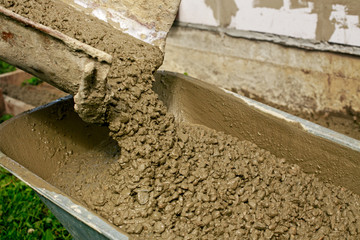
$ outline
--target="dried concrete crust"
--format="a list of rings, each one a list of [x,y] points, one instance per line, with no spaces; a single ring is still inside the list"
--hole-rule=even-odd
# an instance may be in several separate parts
[[[55,86],[67,92],[75,95],[76,109],[81,116],[89,122],[104,123],[104,116],[106,109],[103,104],[106,93],[106,78],[110,68],[111,60],[111,55],[78,41],[50,28],[32,21],[2,7],[0,7],[0,30],[2,33],[2,40],[0,43],[1,52],[0,57],[6,61],[22,68],[28,72],[48,81]],[[87,109],[98,109],[97,114]]]
[[[61,12],[61,8],[54,6],[57,4],[44,3],[45,10],[53,13],[48,16],[44,17],[42,11],[35,8],[31,11],[27,11],[37,4],[30,2],[25,3],[25,6],[15,4],[10,1],[4,1],[5,6],[12,6],[14,11],[38,23],[45,25],[46,22],[53,22],[53,28],[59,31],[75,37],[79,40],[90,39],[84,43],[91,45],[96,43],[98,38],[117,39],[118,43],[113,40],[103,41],[102,46],[97,45],[96,47],[101,50],[108,50],[110,47],[117,48],[108,52],[115,51],[121,52],[123,60],[130,58],[130,61],[135,61],[136,57],[140,61],[144,61],[148,67],[148,73],[152,73],[160,64],[162,60],[162,54],[158,48],[146,44],[139,40],[136,40],[126,34],[116,31],[108,24],[92,19],[92,25],[88,23],[88,28],[81,31],[77,31],[72,24],[78,22],[83,13],[75,11],[70,15],[65,16],[66,12]],[[102,65],[103,63],[94,63],[85,61],[85,63],[77,63],[85,65],[84,76],[83,80],[80,84],[78,79],[66,75],[66,69],[62,69],[61,74],[67,77],[62,89],[68,92],[75,94],[76,109],[83,119],[91,122],[104,123],[107,110],[103,107],[107,104],[99,105],[99,102],[103,102],[110,101],[111,91],[111,86],[107,82],[106,76],[108,73],[108,69],[93,72],[95,68],[102,70],[102,67],[96,68],[96,64]],[[56,65],[51,57],[55,57],[54,55],[61,57],[56,51],[53,55],[46,54],[35,56],[40,57],[49,58],[49,61],[42,60],[41,63],[46,62],[51,66],[52,63]],[[54,16],[61,15],[65,18],[65,24],[58,26],[56,21],[53,20]],[[139,69],[130,67],[120,74],[127,75],[131,75],[132,70],[138,71]],[[61,86],[61,81],[56,81],[56,86]],[[64,7],[68,9],[72,9],[69,5]],[[78,72],[75,73],[73,77],[78,76]],[[32,72],[36,75],[38,72]],[[94,79],[94,73],[97,77]],[[40,65],[39,69],[43,68]]]
[[[159,47],[164,51],[165,39],[167,34],[176,16],[180,0],[173,0],[169,1],[165,0],[151,0],[153,1],[143,0],[136,1],[128,0],[108,0],[104,1],[96,0],[61,0],[64,2],[85,13],[90,14],[104,21],[109,23],[114,27],[123,31],[139,39]]]
[[[92,159],[92,152],[85,152],[83,156],[76,157],[78,148],[68,149],[66,158],[52,159],[58,168],[55,174],[45,176],[50,182],[132,236],[142,239],[173,239],[178,238],[193,239],[276,238],[338,238],[357,239],[360,233],[359,196],[345,189],[321,182],[313,176],[304,174],[297,165],[292,165],[251,143],[202,126],[176,122],[174,116],[168,112],[152,89],[153,73],[160,65],[163,57],[159,49],[115,31],[108,25],[74,11],[56,1],[34,0],[20,3],[12,0],[0,0],[0,4],[23,15],[63,32],[68,35],[111,54],[114,59],[107,80],[107,101],[103,102],[107,109],[105,116],[111,136],[117,142],[99,142],[99,155]],[[73,114],[65,108],[52,112],[56,117],[52,124],[71,124]],[[59,133],[55,128],[50,128],[52,133],[45,131],[43,142],[47,142]],[[78,147],[84,149],[91,144],[84,137]],[[50,146],[55,156],[58,146]],[[40,126],[33,125],[34,131],[41,130]],[[204,96],[209,99],[214,93]],[[228,114],[224,109],[222,117]]]

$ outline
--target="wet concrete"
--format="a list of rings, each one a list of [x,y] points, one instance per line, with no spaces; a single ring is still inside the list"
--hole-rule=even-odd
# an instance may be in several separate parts
[[[107,143],[102,141],[106,128],[98,131],[101,136],[90,138],[92,131],[81,130],[82,134],[76,135],[69,131],[69,135],[60,128],[51,128],[42,134],[45,138],[38,144],[39,148],[49,148],[53,154],[47,167],[31,162],[26,163],[26,167],[32,168],[57,187],[135,238],[159,239],[194,238],[208,239],[261,238],[339,238],[356,239],[360,231],[359,214],[359,196],[346,189],[322,182],[313,176],[303,173],[298,165],[293,165],[248,141],[199,125],[181,122],[181,113],[171,114],[152,89],[154,78],[152,74],[161,63],[162,55],[159,50],[122,34],[113,33],[107,25],[99,25],[95,19],[80,15],[54,1],[37,0],[19,4],[13,1],[0,1],[5,6],[36,21],[50,26],[112,55],[114,59],[107,81],[108,85],[104,105],[107,109],[105,117],[112,139],[106,138]],[[184,92],[173,92],[184,96],[196,92],[188,101],[189,110],[198,111],[200,123],[208,111],[196,106],[198,98],[204,101],[211,99],[214,105],[220,104],[221,115],[207,113],[214,119],[213,124],[222,123],[234,113],[226,105],[231,106],[233,98],[227,102],[213,100],[220,94],[220,100],[224,99],[217,89],[209,92],[204,83],[199,82]],[[54,112],[57,116],[51,120],[69,125],[75,130],[81,128],[72,123],[77,114],[61,108]],[[50,139],[62,134],[71,139],[71,145],[54,145]],[[12,158],[19,154],[9,143],[0,149]],[[263,140],[274,145],[274,139],[281,139],[284,135],[275,135]],[[33,126],[35,130],[50,123],[41,119],[38,125]],[[301,129],[296,125],[287,127],[295,134]],[[235,131],[242,128],[233,123],[228,126]],[[269,118],[267,123],[280,124],[275,119]],[[59,148],[64,148],[68,157],[60,154]],[[264,122],[261,129],[266,129],[270,126]],[[55,165],[56,172],[46,171]],[[98,111],[86,105],[88,111]],[[57,152],[61,158],[55,158]],[[86,149],[94,150],[87,153]],[[75,156],[82,152],[82,156]]]
[[[200,238],[209,239],[214,235],[219,239],[230,237],[246,238],[255,236],[302,237],[309,238],[322,236],[336,238],[341,238],[344,231],[335,231],[331,226],[340,227],[336,219],[341,219],[348,225],[357,214],[359,198],[346,189],[321,182],[312,175],[304,174],[297,165],[291,165],[250,143],[200,126],[186,124],[199,122],[230,134],[245,138],[252,138],[236,130],[229,124],[243,121],[241,117],[256,116],[256,111],[248,109],[242,103],[206,84],[170,77],[159,77],[154,88],[170,111],[175,114],[185,128],[191,128],[195,130],[188,136],[181,134],[174,144],[179,147],[186,141],[181,151],[186,151],[192,145],[195,149],[174,161],[171,154],[163,160],[151,159],[158,164],[144,168],[149,163],[142,158],[126,164],[116,143],[109,138],[107,129],[84,123],[72,110],[73,102],[69,100],[65,103],[58,103],[53,107],[29,114],[16,122],[8,122],[1,126],[0,133],[1,143],[0,150],[18,162],[113,223],[125,230],[127,225],[132,232],[135,225],[149,238],[169,238],[168,228],[176,226],[182,230],[175,234],[195,229],[207,231],[212,226],[217,226],[205,236],[200,230]],[[337,146],[315,137],[309,139],[303,132],[299,137],[299,148],[304,150],[304,142],[313,142],[313,154],[319,153],[325,161],[332,156],[342,162],[341,155],[352,156],[351,150],[343,151]],[[241,109],[242,114],[228,115],[228,121],[216,122],[218,103]],[[269,120],[275,124],[269,130],[275,131],[266,135],[284,135],[273,127],[280,124],[285,133],[292,129],[291,124]],[[321,232],[317,233],[310,223],[316,210],[320,213],[315,220],[323,219]],[[285,153],[289,150],[295,155],[297,149],[283,146],[278,154]],[[219,96],[223,101],[208,101],[201,96]],[[249,123],[243,126],[243,132],[253,132],[250,119]],[[200,208],[204,212],[199,220],[192,216]],[[321,153],[317,146],[321,149],[336,149],[335,153]],[[169,209],[175,210],[180,204],[182,213],[173,215]],[[192,103],[195,96],[200,96],[198,105],[194,107]],[[270,144],[277,149],[280,139],[274,140]],[[152,169],[155,178],[150,179],[150,185],[146,185]],[[148,216],[140,215],[132,219],[137,213],[146,215],[146,211],[154,211]],[[208,142],[199,144],[197,135]],[[185,235],[192,238],[196,237],[195,231]],[[303,161],[313,161],[314,156],[309,156]],[[348,239],[356,239],[358,232],[353,237],[349,234]],[[235,179],[232,184],[231,172],[235,174]],[[227,106],[219,112],[227,113]],[[317,170],[315,161],[312,169]],[[169,200],[177,195],[180,190],[178,198]],[[240,229],[229,231],[235,226]],[[226,209],[221,205],[219,203],[226,204]],[[267,117],[263,115],[263,120],[267,121]],[[135,176],[141,176],[138,182]],[[211,210],[215,206],[221,208]],[[201,103],[209,102],[208,106]],[[153,207],[149,202],[156,203]],[[355,230],[358,223],[354,222]],[[208,225],[202,225],[210,220]],[[186,178],[183,174],[190,174]],[[272,228],[280,226],[277,230]],[[236,143],[236,147],[230,146]],[[87,192],[94,187],[93,191]]]

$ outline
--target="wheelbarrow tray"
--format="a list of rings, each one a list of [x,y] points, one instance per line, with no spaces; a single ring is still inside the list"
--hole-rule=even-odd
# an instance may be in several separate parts
[[[360,141],[353,139],[297,117],[244,97],[216,87],[196,79],[181,74],[158,71],[156,75],[156,81],[153,88],[167,107],[169,112],[173,113],[178,121],[202,125],[254,143],[281,158],[285,158],[288,162],[298,164],[305,173],[314,173],[321,180],[345,187],[358,194],[360,193]],[[114,147],[114,142],[108,135],[108,128],[85,123],[74,113],[72,96],[67,96],[51,103],[23,113],[7,121],[0,125],[0,165],[9,171],[36,191],[42,200],[69,231],[75,239],[128,239],[129,237],[113,225],[82,205],[77,201],[49,183],[48,180],[56,170],[59,159],[65,155],[72,146],[77,146],[80,154],[107,142],[110,147]]]

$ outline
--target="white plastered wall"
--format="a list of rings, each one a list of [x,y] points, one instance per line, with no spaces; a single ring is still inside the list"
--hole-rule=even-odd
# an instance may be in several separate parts
[[[235,14],[231,17],[231,21],[227,28],[241,30],[252,31],[275,34],[304,39],[328,41],[328,42],[355,46],[360,46],[360,9],[356,10],[359,4],[355,3],[359,0],[346,1],[344,0],[338,0],[324,1],[324,6],[315,7],[313,0],[283,0],[281,4],[273,7],[269,6],[261,6],[258,0],[233,0],[238,8]],[[206,0],[182,0],[178,17],[178,21],[185,23],[201,24],[211,26],[220,26],[220,20],[215,18],[213,13],[230,1],[218,1],[218,7],[213,9],[210,7]],[[328,28],[329,35],[326,39],[316,34],[317,28]],[[280,2],[277,0],[266,0],[269,2]],[[330,16],[327,17],[326,11],[330,11]],[[230,14],[227,12],[223,12],[219,15]],[[296,7],[293,5],[296,1]],[[354,14],[358,11],[358,15]]]

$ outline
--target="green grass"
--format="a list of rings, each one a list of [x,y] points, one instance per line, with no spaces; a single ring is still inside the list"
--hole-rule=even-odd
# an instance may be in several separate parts
[[[5,62],[1,61],[0,62],[0,74],[5,73],[11,72],[16,70],[17,69],[13,66]],[[44,82],[40,79],[36,77],[32,77],[29,79],[25,80],[22,82],[22,86],[26,85],[30,85],[35,86],[39,85]]]
[[[11,118],[13,116],[9,114],[5,114],[1,116],[0,117],[0,123],[1,123]]]
[[[0,239],[7,239],[11,240],[20,239],[41,239],[45,240],[60,239],[71,239],[70,235],[67,231],[41,201],[34,191],[21,181],[4,169],[0,167]]]
[[[5,62],[1,61],[0,62],[0,74],[10,72],[15,70],[17,69],[13,66]]]
[[[33,190],[6,170],[0,167],[0,240],[6,240],[39,239],[43,240],[66,239],[73,239],[67,231],[43,203]],[[9,116],[5,116],[3,120],[10,118],[10,114]]]
[[[49,240],[60,239],[73,239],[67,231],[62,225],[41,201],[40,199],[33,190],[6,170],[0,167],[0,240],[35,239]],[[4,62],[0,61],[0,74],[14,71],[16,68]],[[40,79],[33,77],[23,82],[23,85],[38,85],[42,83]],[[1,116],[0,117],[0,124],[13,116],[6,114]]]
[[[43,83],[43,81],[36,77],[32,77],[32,78],[26,80],[22,82],[22,86],[27,85],[31,85],[36,86],[42,83]]]

